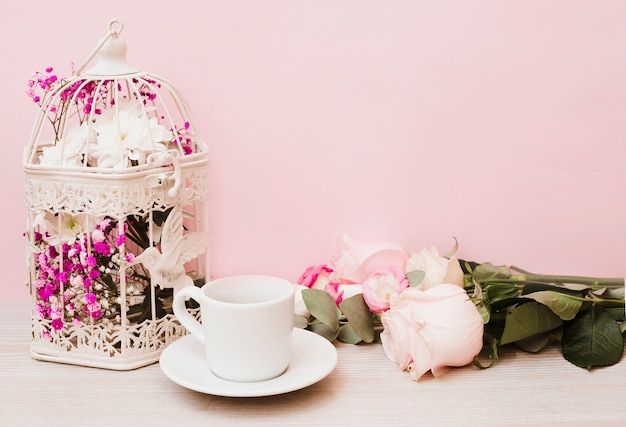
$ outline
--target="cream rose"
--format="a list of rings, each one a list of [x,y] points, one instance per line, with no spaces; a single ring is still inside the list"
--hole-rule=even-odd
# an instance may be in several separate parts
[[[480,352],[483,344],[483,321],[482,317],[463,289],[453,284],[441,284],[424,291],[414,288],[407,289],[391,299],[390,308],[380,316],[384,329],[380,336],[385,354],[403,369],[409,371],[413,380],[417,381],[420,377],[430,370],[434,376],[439,376],[450,367],[464,366],[472,362],[473,358]]]
[[[406,273],[417,270],[423,271],[425,275],[422,281],[417,287],[417,289],[426,290],[432,287],[445,283],[455,284],[462,287],[464,286],[463,275],[460,265],[457,259],[453,257],[449,259],[440,256],[436,248],[433,247],[429,248],[424,248],[418,253],[413,253],[407,261],[405,269]]]

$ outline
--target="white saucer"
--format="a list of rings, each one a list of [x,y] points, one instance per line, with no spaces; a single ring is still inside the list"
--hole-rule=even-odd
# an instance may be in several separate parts
[[[292,359],[285,373],[278,377],[267,381],[246,383],[242,382],[232,382],[219,378],[212,373],[207,364],[202,344],[191,335],[184,336],[168,346],[160,356],[160,368],[166,376],[176,383],[186,388],[200,392],[219,396],[238,397],[255,397],[281,394],[300,389],[316,383],[325,377],[335,368],[337,361],[337,352],[334,346],[326,339],[312,332],[294,327],[293,335]]]

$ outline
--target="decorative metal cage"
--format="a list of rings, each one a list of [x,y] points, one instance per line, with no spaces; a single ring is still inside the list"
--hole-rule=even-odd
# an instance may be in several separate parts
[[[23,161],[26,178],[27,242],[27,265],[33,305],[31,354],[35,359],[122,370],[140,367],[157,361],[164,347],[186,333],[170,311],[173,292],[185,286],[200,285],[208,278],[206,216],[208,149],[197,133],[188,106],[172,84],[162,78],[134,68],[126,62],[126,43],[120,36],[123,26],[120,20],[111,20],[108,32],[83,64],[68,79],[59,79],[50,72],[36,74],[31,81],[31,97],[41,107]],[[96,64],[86,71],[82,70],[97,56]]]

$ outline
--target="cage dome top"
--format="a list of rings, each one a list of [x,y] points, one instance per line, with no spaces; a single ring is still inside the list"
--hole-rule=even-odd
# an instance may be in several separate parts
[[[126,57],[126,43],[120,36],[124,24],[118,19],[112,19],[108,25],[108,31],[80,67],[69,77],[46,76],[45,84],[34,84],[34,88],[44,93],[33,98],[40,108],[23,161],[26,173],[37,173],[43,171],[73,170],[81,173],[124,174],[165,164],[171,164],[174,157],[180,163],[206,161],[208,149],[198,134],[188,106],[173,84],[161,77],[138,69],[128,64]],[[86,69],[95,57],[96,62],[93,67]]]
[[[119,36],[123,29],[123,23],[118,19],[114,19],[109,22],[109,31],[79,69],[77,69],[76,74],[81,74],[83,70],[93,58],[97,54],[97,62],[95,66],[84,73],[93,76],[115,76],[136,73],[140,71],[128,64],[126,59],[127,47],[125,40]]]

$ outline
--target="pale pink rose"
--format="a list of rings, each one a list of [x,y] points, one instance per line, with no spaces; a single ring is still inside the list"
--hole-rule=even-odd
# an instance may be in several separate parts
[[[392,242],[370,243],[365,243],[354,241],[344,232],[340,230],[335,236],[335,245],[333,254],[331,256],[329,265],[334,271],[331,275],[331,281],[343,284],[348,283],[363,283],[370,275],[376,271],[386,267],[399,267],[404,269],[408,255],[401,245]]]
[[[397,267],[389,267],[380,270],[372,274],[369,278],[365,280],[362,286],[363,297],[370,310],[375,313],[380,313],[389,309],[390,301],[393,296],[398,294],[408,287],[408,281],[405,276],[404,270]]]
[[[451,367],[465,366],[470,363],[481,350],[483,343],[483,321],[482,317],[463,289],[453,284],[441,284],[424,291],[414,288],[409,288],[391,299],[390,308],[382,314],[381,320],[385,330],[380,335],[385,354],[403,369],[410,372],[412,379],[417,380],[429,370],[437,377]]]
[[[406,262],[405,273],[417,270],[423,271],[425,275],[422,281],[417,287],[417,289],[426,290],[432,287],[445,283],[455,284],[462,287],[464,286],[463,275],[460,265],[457,259],[453,257],[450,259],[440,256],[436,248],[432,247],[428,249],[424,248],[418,253],[413,253]]]

